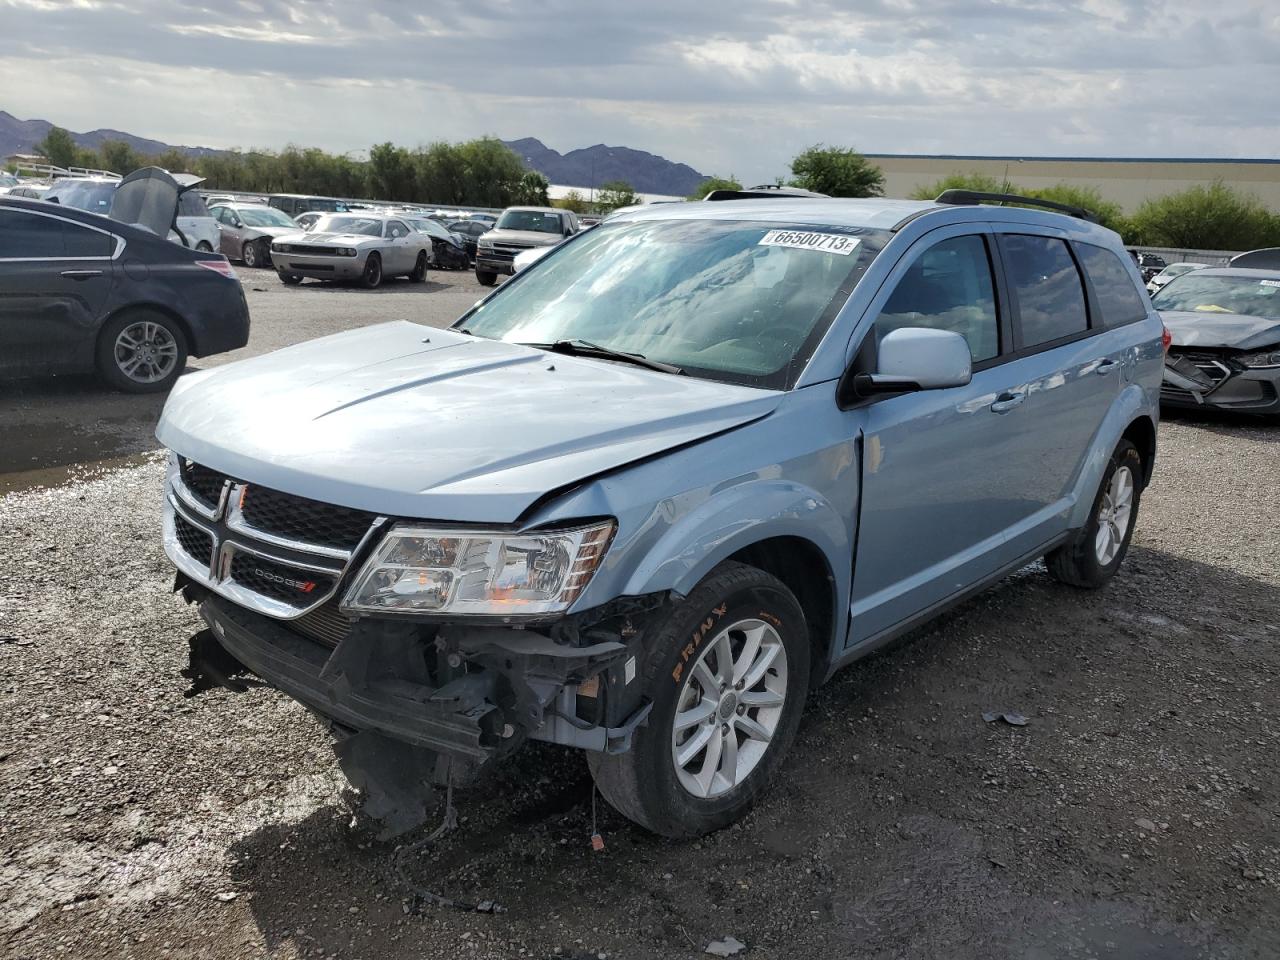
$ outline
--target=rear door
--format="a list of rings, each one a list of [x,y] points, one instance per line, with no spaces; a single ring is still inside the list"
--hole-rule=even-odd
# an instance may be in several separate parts
[[[110,232],[53,214],[0,206],[0,371],[48,372],[86,368],[92,363],[95,339],[113,280],[113,255],[122,244]]]
[[[1016,552],[1029,551],[1066,530],[1068,513],[1074,504],[1076,484],[1103,421],[1119,393],[1126,362],[1125,336],[1106,337],[1098,306],[1092,298],[1073,244],[1062,234],[1047,228],[1043,233],[1032,233],[1024,225],[995,225],[1010,299],[1015,357],[1010,367],[1018,373],[1017,392],[1024,397],[1025,418],[1032,432],[1020,454],[1027,459],[1011,476],[1019,485],[1009,491],[1035,507],[1030,522],[1010,532]]]

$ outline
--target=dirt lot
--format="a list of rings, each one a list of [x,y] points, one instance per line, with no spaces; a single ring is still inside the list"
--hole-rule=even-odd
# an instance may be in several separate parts
[[[463,825],[431,856],[408,859],[409,872],[424,883],[506,906],[499,916],[408,910],[389,845],[354,820],[323,731],[304,710],[270,691],[182,698],[186,640],[197,618],[168,592],[172,574],[158,543],[161,466],[149,433],[160,404],[111,395],[83,381],[5,386],[0,394],[0,717],[0,954],[5,957],[692,958],[725,934],[748,944],[747,958],[1257,958],[1280,956],[1280,427],[1183,417],[1163,424],[1156,482],[1144,499],[1135,543],[1120,577],[1105,591],[1085,595],[1056,584],[1034,565],[891,650],[849,668],[812,698],[795,752],[770,796],[741,825],[689,846],[654,839],[600,807],[605,852],[590,850],[591,784],[580,756],[536,747],[458,798]],[[250,352],[388,318],[445,324],[481,293],[467,274],[434,274],[428,287],[389,286],[384,292],[280,286],[269,272],[245,272],[255,327]],[[1025,728],[982,721],[993,708],[1026,714]]]

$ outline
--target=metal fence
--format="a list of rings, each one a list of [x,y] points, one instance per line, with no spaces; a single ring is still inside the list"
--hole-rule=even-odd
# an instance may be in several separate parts
[[[1185,262],[1206,264],[1212,266],[1226,266],[1231,258],[1240,251],[1203,250],[1195,249],[1140,246],[1127,247],[1139,253],[1150,253],[1162,257],[1166,263]]]
[[[358,204],[365,207],[411,207],[452,212],[463,216],[469,213],[484,213],[501,214],[505,208],[493,208],[466,205],[440,204],[425,202],[399,202],[348,197],[332,197],[313,195],[321,199],[332,200],[345,204]],[[265,203],[270,196],[277,195],[271,192],[258,192],[202,188],[197,191],[206,200],[215,197],[229,197],[237,201]],[[302,194],[288,194],[292,196],[313,196]]]

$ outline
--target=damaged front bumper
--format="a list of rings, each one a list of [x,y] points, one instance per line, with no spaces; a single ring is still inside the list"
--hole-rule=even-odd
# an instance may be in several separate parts
[[[285,624],[188,585],[188,598],[197,600],[210,632],[192,637],[189,676],[196,692],[214,685],[243,690],[238,674],[250,673],[333,722],[342,734],[371,731],[409,745],[476,764],[508,754],[529,738],[611,753],[628,751],[634,731],[651,709],[635,682],[643,648],[642,615],[661,607],[665,599],[617,601],[617,611],[601,611],[592,625],[567,619],[547,632],[491,626],[425,625],[398,620],[360,619],[333,648],[296,632]]]

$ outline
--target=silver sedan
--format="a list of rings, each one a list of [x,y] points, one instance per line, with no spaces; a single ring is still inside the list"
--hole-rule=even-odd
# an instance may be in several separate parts
[[[230,259],[243,261],[247,267],[262,267],[270,264],[270,247],[275,238],[299,232],[299,226],[280,210],[263,204],[252,204],[231,201],[214,204],[209,210],[217,222],[219,231],[219,251]]]
[[[414,282],[423,282],[432,253],[430,236],[413,230],[402,217],[371,211],[326,214],[309,231],[295,233],[276,240],[271,247],[272,261],[283,283],[296,284],[308,277],[324,280],[358,280],[367,288],[377,288],[386,276],[404,275]]]

